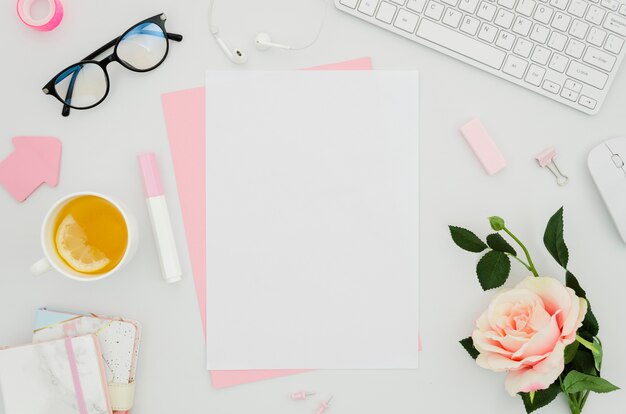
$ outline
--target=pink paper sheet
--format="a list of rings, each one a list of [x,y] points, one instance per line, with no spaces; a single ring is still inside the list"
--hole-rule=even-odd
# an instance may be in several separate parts
[[[203,328],[206,334],[206,268],[205,253],[206,239],[205,146],[205,87],[191,89],[163,94],[162,102],[176,178],[188,247]],[[245,383],[274,378],[295,373],[305,372],[305,370],[248,370],[244,371],[211,371],[212,383],[215,388],[222,388]],[[367,57],[358,59],[306,69],[307,70],[372,70],[372,60]]]

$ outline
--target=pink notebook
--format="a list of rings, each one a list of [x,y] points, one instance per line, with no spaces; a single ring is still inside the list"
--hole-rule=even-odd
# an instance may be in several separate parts
[[[205,87],[191,89],[163,94],[162,101],[165,118],[185,229],[187,242],[203,328],[206,334],[205,309],[206,305],[205,216],[205,104]],[[244,371],[211,371],[212,384],[217,389],[296,373],[305,372],[305,370],[248,370]],[[311,68],[306,70],[372,70],[371,58],[361,58],[353,60]]]

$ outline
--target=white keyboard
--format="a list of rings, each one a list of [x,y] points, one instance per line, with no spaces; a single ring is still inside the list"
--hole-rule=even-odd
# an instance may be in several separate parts
[[[598,113],[626,51],[626,5],[615,0],[335,0],[336,6],[341,10],[421,44],[425,45],[552,99],[589,114]]]

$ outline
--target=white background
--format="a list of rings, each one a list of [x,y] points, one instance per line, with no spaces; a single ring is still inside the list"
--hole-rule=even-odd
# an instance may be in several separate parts
[[[210,36],[206,19],[207,1],[125,0],[65,0],[66,16],[61,26],[51,34],[32,31],[21,24],[15,14],[15,1],[5,0],[0,7],[1,62],[0,67],[0,157],[11,153],[13,135],[53,135],[64,142],[60,186],[41,189],[21,205],[0,189],[0,342],[4,346],[29,342],[36,307],[44,306],[126,316],[144,323],[144,335],[137,376],[136,414],[179,412],[224,414],[236,413],[313,414],[319,397],[335,396],[331,413],[523,413],[519,399],[509,397],[503,389],[503,376],[479,369],[456,342],[470,333],[474,320],[487,304],[490,294],[482,292],[474,275],[475,256],[458,250],[449,239],[447,224],[465,225],[485,236],[488,232],[487,216],[499,213],[528,245],[542,274],[561,277],[562,273],[540,244],[546,220],[563,204],[566,208],[566,236],[572,258],[570,266],[586,289],[600,323],[605,352],[603,375],[626,388],[624,309],[626,251],[587,172],[586,157],[592,147],[607,138],[626,134],[626,75],[622,69],[600,114],[592,118],[331,9],[319,42],[304,52],[256,51],[251,43],[258,30],[270,31],[276,40],[296,45],[307,42],[315,33],[321,12],[319,0],[217,0],[216,19],[227,42],[249,52],[249,65],[237,68],[225,59]],[[161,281],[135,155],[151,149],[159,154],[180,247],[185,246],[160,101],[160,93],[202,85],[205,69],[293,69],[371,55],[376,69],[419,69],[421,84],[421,274],[420,278],[423,350],[418,371],[358,371],[314,372],[215,391],[204,368],[203,336],[188,259],[184,257],[185,280],[174,287]],[[123,200],[136,213],[143,237],[135,260],[119,275],[94,284],[81,284],[53,274],[33,280],[27,267],[40,256],[39,225],[47,209],[57,198],[78,190],[100,191]],[[112,91],[107,101],[97,108],[61,118],[61,104],[41,93],[41,87],[56,73],[114,37],[139,20],[163,11],[168,14],[167,29],[186,35],[182,44],[172,44],[169,59],[155,72],[140,75],[110,64]],[[458,127],[475,115],[483,119],[510,164],[506,170],[493,177],[486,176],[458,132]],[[566,188],[558,188],[550,174],[536,166],[533,157],[547,146],[555,146],[561,155],[560,166],[572,179]],[[626,403],[626,392],[590,396],[585,413],[617,413]],[[293,402],[286,396],[299,389],[315,390],[319,395],[307,402]],[[561,398],[543,413],[566,413],[568,408]],[[513,265],[511,284],[525,276],[522,268]]]

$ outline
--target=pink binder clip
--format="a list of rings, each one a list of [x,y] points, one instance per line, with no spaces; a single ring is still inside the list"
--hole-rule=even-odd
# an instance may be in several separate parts
[[[324,414],[327,409],[330,408],[330,403],[333,398],[333,396],[332,396],[326,401],[322,401],[316,412],[316,414]]]
[[[555,177],[559,186],[563,186],[567,184],[569,180],[569,177],[564,175],[560,170],[557,165],[555,161],[557,154],[555,148],[548,148],[535,157],[537,161],[540,166],[549,170]]]

